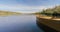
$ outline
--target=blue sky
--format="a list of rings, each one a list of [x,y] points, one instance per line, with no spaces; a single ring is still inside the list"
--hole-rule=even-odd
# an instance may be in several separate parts
[[[11,11],[17,12],[15,11],[20,12],[29,12],[27,13],[31,12],[35,12],[43,10],[41,9],[51,8],[57,5],[60,5],[60,0],[0,0],[0,10]]]

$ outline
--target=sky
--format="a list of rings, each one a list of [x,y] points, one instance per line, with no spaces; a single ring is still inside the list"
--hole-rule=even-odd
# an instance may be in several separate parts
[[[0,10],[8,11],[17,12],[27,12],[27,13],[31,12],[35,12],[42,11],[44,9],[51,8],[57,5],[60,5],[60,0],[0,0]]]

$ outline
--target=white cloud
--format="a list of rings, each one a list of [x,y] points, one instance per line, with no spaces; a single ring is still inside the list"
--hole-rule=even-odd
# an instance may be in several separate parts
[[[3,10],[12,11],[16,12],[14,11],[21,12],[34,12],[41,11],[43,9],[52,8],[54,6],[48,6],[50,5],[46,6],[30,6],[18,5],[12,5],[14,6],[8,5],[1,5],[0,3],[0,10]]]

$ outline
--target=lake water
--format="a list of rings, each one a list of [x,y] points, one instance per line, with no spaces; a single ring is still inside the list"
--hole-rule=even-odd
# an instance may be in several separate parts
[[[36,16],[34,15],[23,15],[15,16],[17,15],[13,15],[11,16],[0,16],[0,32],[43,32],[43,30],[42,30],[37,26],[36,21]]]

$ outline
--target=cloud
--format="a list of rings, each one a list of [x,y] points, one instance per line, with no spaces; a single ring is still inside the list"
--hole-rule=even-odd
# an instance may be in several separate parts
[[[27,6],[19,5],[14,6],[4,5],[0,5],[0,10],[4,10],[13,11],[29,11],[40,10],[44,8],[46,8],[42,6],[38,7]]]
[[[52,8],[57,5],[60,4],[60,0],[0,0],[0,10],[4,10],[16,12],[16,11],[19,12],[33,12],[42,11],[42,9]]]
[[[45,9],[54,7],[54,5],[42,6],[31,6],[19,5],[11,5],[13,6],[9,5],[6,5],[0,4],[0,10],[10,11],[17,12],[35,12],[42,11],[42,9]]]

